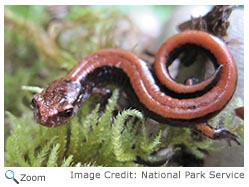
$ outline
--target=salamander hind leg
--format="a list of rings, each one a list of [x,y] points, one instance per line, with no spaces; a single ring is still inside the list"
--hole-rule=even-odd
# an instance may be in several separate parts
[[[231,145],[231,141],[233,141],[239,145],[240,145],[239,137],[228,130],[224,128],[220,127],[216,128],[211,127],[208,123],[200,123],[195,125],[195,129],[199,132],[212,139],[218,140],[223,139],[227,140],[230,146]]]
[[[220,139],[218,140],[223,139],[227,140],[228,144],[231,145],[231,141],[233,141],[240,145],[239,138],[238,136],[232,133],[228,130],[224,128],[220,127],[214,128],[211,126],[206,122],[203,123],[199,123],[195,125],[195,129],[199,132],[212,139],[216,139],[214,140]],[[193,85],[198,83],[198,79],[194,78],[190,78],[185,81],[186,86],[187,85]],[[223,67],[221,66],[220,66],[218,72]]]

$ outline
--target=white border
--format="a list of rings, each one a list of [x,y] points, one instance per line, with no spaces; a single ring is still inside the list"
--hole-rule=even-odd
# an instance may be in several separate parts
[[[2,0],[4,5],[55,5],[59,4],[68,5],[116,5],[212,5],[221,4],[238,5],[242,5],[246,3],[248,1],[244,0],[218,0],[220,1],[214,0],[188,0],[190,1],[182,0],[131,0],[103,0],[105,1],[97,0],[69,0],[71,1],[65,0],[58,0],[50,1],[46,0],[44,1],[24,0]]]
[[[71,184],[74,186],[92,186],[96,185],[117,186],[117,183],[119,186],[136,185],[140,186],[145,185],[151,186],[154,185],[180,186],[184,185],[195,186],[205,185],[210,186],[226,185],[233,186],[244,186],[248,185],[248,180],[249,174],[247,171],[249,166],[248,153],[248,146],[245,146],[244,167],[238,168],[232,168],[228,167],[224,168],[154,168],[82,168],[17,168],[10,168],[18,174],[23,173],[23,172],[33,174],[31,173],[41,174],[46,173],[47,179],[47,183],[38,183],[28,182],[20,183],[19,186],[40,186],[44,187],[44,185],[66,185]],[[236,4],[245,5],[245,32],[245,37],[244,41],[249,41],[248,18],[249,7],[248,6],[249,1],[245,0],[219,0],[221,1],[213,0],[191,0],[193,1],[179,0],[170,1],[162,0],[145,0],[141,1],[129,0],[121,1],[123,0],[109,0],[103,1],[99,0],[78,0],[40,1],[38,2],[34,0],[2,0],[0,3],[0,12],[2,13],[1,22],[2,49],[0,55],[2,58],[1,69],[1,81],[0,85],[1,91],[1,106],[0,110],[2,118],[1,119],[4,119],[4,83],[4,67],[3,69],[4,61],[4,35],[3,31],[4,19],[3,17],[4,5],[27,5],[25,4],[34,5],[44,5],[65,4],[76,5],[81,4],[90,5],[94,4],[99,5],[160,5],[166,4],[171,5],[193,5]],[[142,170],[172,172],[180,170],[183,172],[188,171],[198,172],[201,171],[206,172],[213,170],[224,172],[234,171],[241,172],[245,172],[246,179],[242,180],[237,179],[229,180],[206,180],[200,179],[192,180],[188,179],[178,180],[163,179],[147,180],[138,179],[134,180],[107,180],[103,178],[99,180],[92,181],[88,180],[71,181],[68,176],[71,170],[84,172],[85,171],[104,172],[108,170],[115,172],[119,172],[128,170],[140,173]],[[3,120],[1,120],[1,136],[0,145],[1,149],[0,166],[0,186],[15,186],[14,182],[6,179],[4,176],[5,171],[9,168],[4,168],[4,125]],[[249,98],[247,97],[249,93],[248,89],[245,89],[245,96],[244,100],[246,105],[245,110],[245,145],[248,145],[248,139],[246,135],[248,130],[246,122],[249,120],[247,107]],[[248,57],[249,54],[246,52],[249,46],[248,42],[244,42],[245,50],[244,71],[249,71]],[[249,73],[245,72],[245,85],[248,85],[248,77]]]

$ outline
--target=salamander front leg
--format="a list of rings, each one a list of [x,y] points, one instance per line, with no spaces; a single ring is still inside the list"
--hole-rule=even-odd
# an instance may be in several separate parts
[[[239,137],[236,135],[232,133],[228,130],[224,128],[219,128],[221,127],[215,128],[211,127],[208,123],[200,123],[196,125],[195,124],[195,129],[203,134],[208,137],[212,139],[218,140],[223,139],[224,139],[228,141],[229,145],[231,145],[231,141],[233,141],[240,145]]]
[[[100,105],[100,106],[104,108],[108,102],[108,100],[111,96],[112,94],[112,90],[107,88],[100,87],[96,87],[92,89],[92,94],[101,98]]]

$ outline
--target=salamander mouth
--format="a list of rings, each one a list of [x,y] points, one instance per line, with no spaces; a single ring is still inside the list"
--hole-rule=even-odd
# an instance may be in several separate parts
[[[49,117],[45,116],[45,117],[40,115],[40,113],[35,111],[34,114],[36,122],[44,126],[54,128],[52,127],[56,127],[64,124],[68,121],[62,120],[58,117],[52,116],[54,117]]]
[[[45,115],[41,115],[41,113],[38,106],[37,106],[33,108],[33,112],[35,121],[40,124],[47,127],[53,127],[61,125],[62,123],[59,122],[61,121],[55,120],[51,117]]]

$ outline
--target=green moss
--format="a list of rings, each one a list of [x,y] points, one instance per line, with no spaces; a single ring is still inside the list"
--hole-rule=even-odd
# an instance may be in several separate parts
[[[153,124],[144,118],[141,112],[132,109],[124,110],[115,115],[118,95],[116,90],[103,111],[98,104],[94,109],[91,98],[85,103],[75,118],[66,125],[55,128],[48,128],[39,125],[34,121],[32,111],[28,108],[32,95],[31,91],[36,92],[36,88],[27,87],[21,90],[22,85],[33,85],[44,86],[60,74],[60,68],[70,69],[77,61],[76,60],[100,48],[120,46],[127,37],[114,37],[120,20],[130,23],[131,30],[134,26],[128,18],[116,10],[109,11],[93,9],[89,7],[74,6],[54,39],[49,34],[44,28],[44,23],[48,18],[43,7],[6,7],[5,19],[12,27],[6,27],[5,32],[5,111],[11,111],[6,113],[5,125],[5,166],[133,166],[143,166],[148,163],[166,166],[171,166],[170,158],[176,153],[182,151],[182,147],[199,159],[203,159],[206,152],[215,150],[213,145],[214,141],[195,133],[189,128],[170,127],[164,124]],[[226,128],[239,135],[243,144],[243,121],[234,116],[233,109],[243,104],[240,99],[233,99],[223,111],[209,122],[214,127],[222,124]],[[38,10],[34,18],[42,17],[41,21],[34,23],[31,17],[34,10]],[[63,32],[75,37],[69,37],[69,41],[63,39]],[[56,46],[54,53],[48,50],[52,46]],[[165,154],[161,155],[161,150],[170,150]],[[28,8],[30,13],[21,18]],[[44,45],[44,39],[49,42]]]
[[[7,111],[9,123],[12,127],[12,131],[6,142],[5,159],[5,166],[84,166],[88,165],[97,166],[143,166],[144,163],[136,163],[138,157],[144,161],[152,163],[162,160],[169,165],[168,158],[181,149],[174,149],[167,154],[159,157],[156,153],[160,150],[173,145],[183,145],[194,155],[198,158],[203,158],[204,152],[212,150],[214,141],[202,136],[196,138],[190,128],[181,128],[173,127],[159,128],[151,134],[150,129],[141,112],[131,109],[124,110],[116,115],[114,113],[118,98],[118,92],[116,89],[109,100],[104,112],[100,111],[98,104],[92,111],[91,106],[91,99],[85,103],[80,111],[72,121],[66,125],[54,128],[49,128],[38,125],[34,122],[32,112],[28,109],[19,119]],[[232,129],[236,132],[241,133],[241,123]],[[225,125],[229,124],[235,118],[227,117],[232,115],[226,115],[227,116]],[[221,113],[218,117],[213,119],[212,121],[223,118],[224,114]],[[162,131],[167,131],[167,135],[163,138]],[[231,104],[229,108],[235,105]]]
[[[88,115],[84,114],[87,109],[87,104],[83,108],[79,114],[67,125],[55,128],[49,128],[38,125],[34,122],[31,112],[25,113],[21,118],[17,118],[10,113],[7,113],[10,122],[14,127],[6,142],[5,166],[75,166],[76,164],[85,165],[122,166],[134,166],[139,165],[134,162],[138,156],[148,159],[152,152],[156,150],[160,144],[160,133],[155,136],[152,140],[148,138],[142,114],[138,111],[129,109],[122,112],[115,116],[113,114],[118,97],[118,93],[116,90],[106,106],[105,112],[101,113],[98,106]],[[142,133],[138,134],[135,132],[142,128]],[[136,122],[133,120],[136,118]]]

